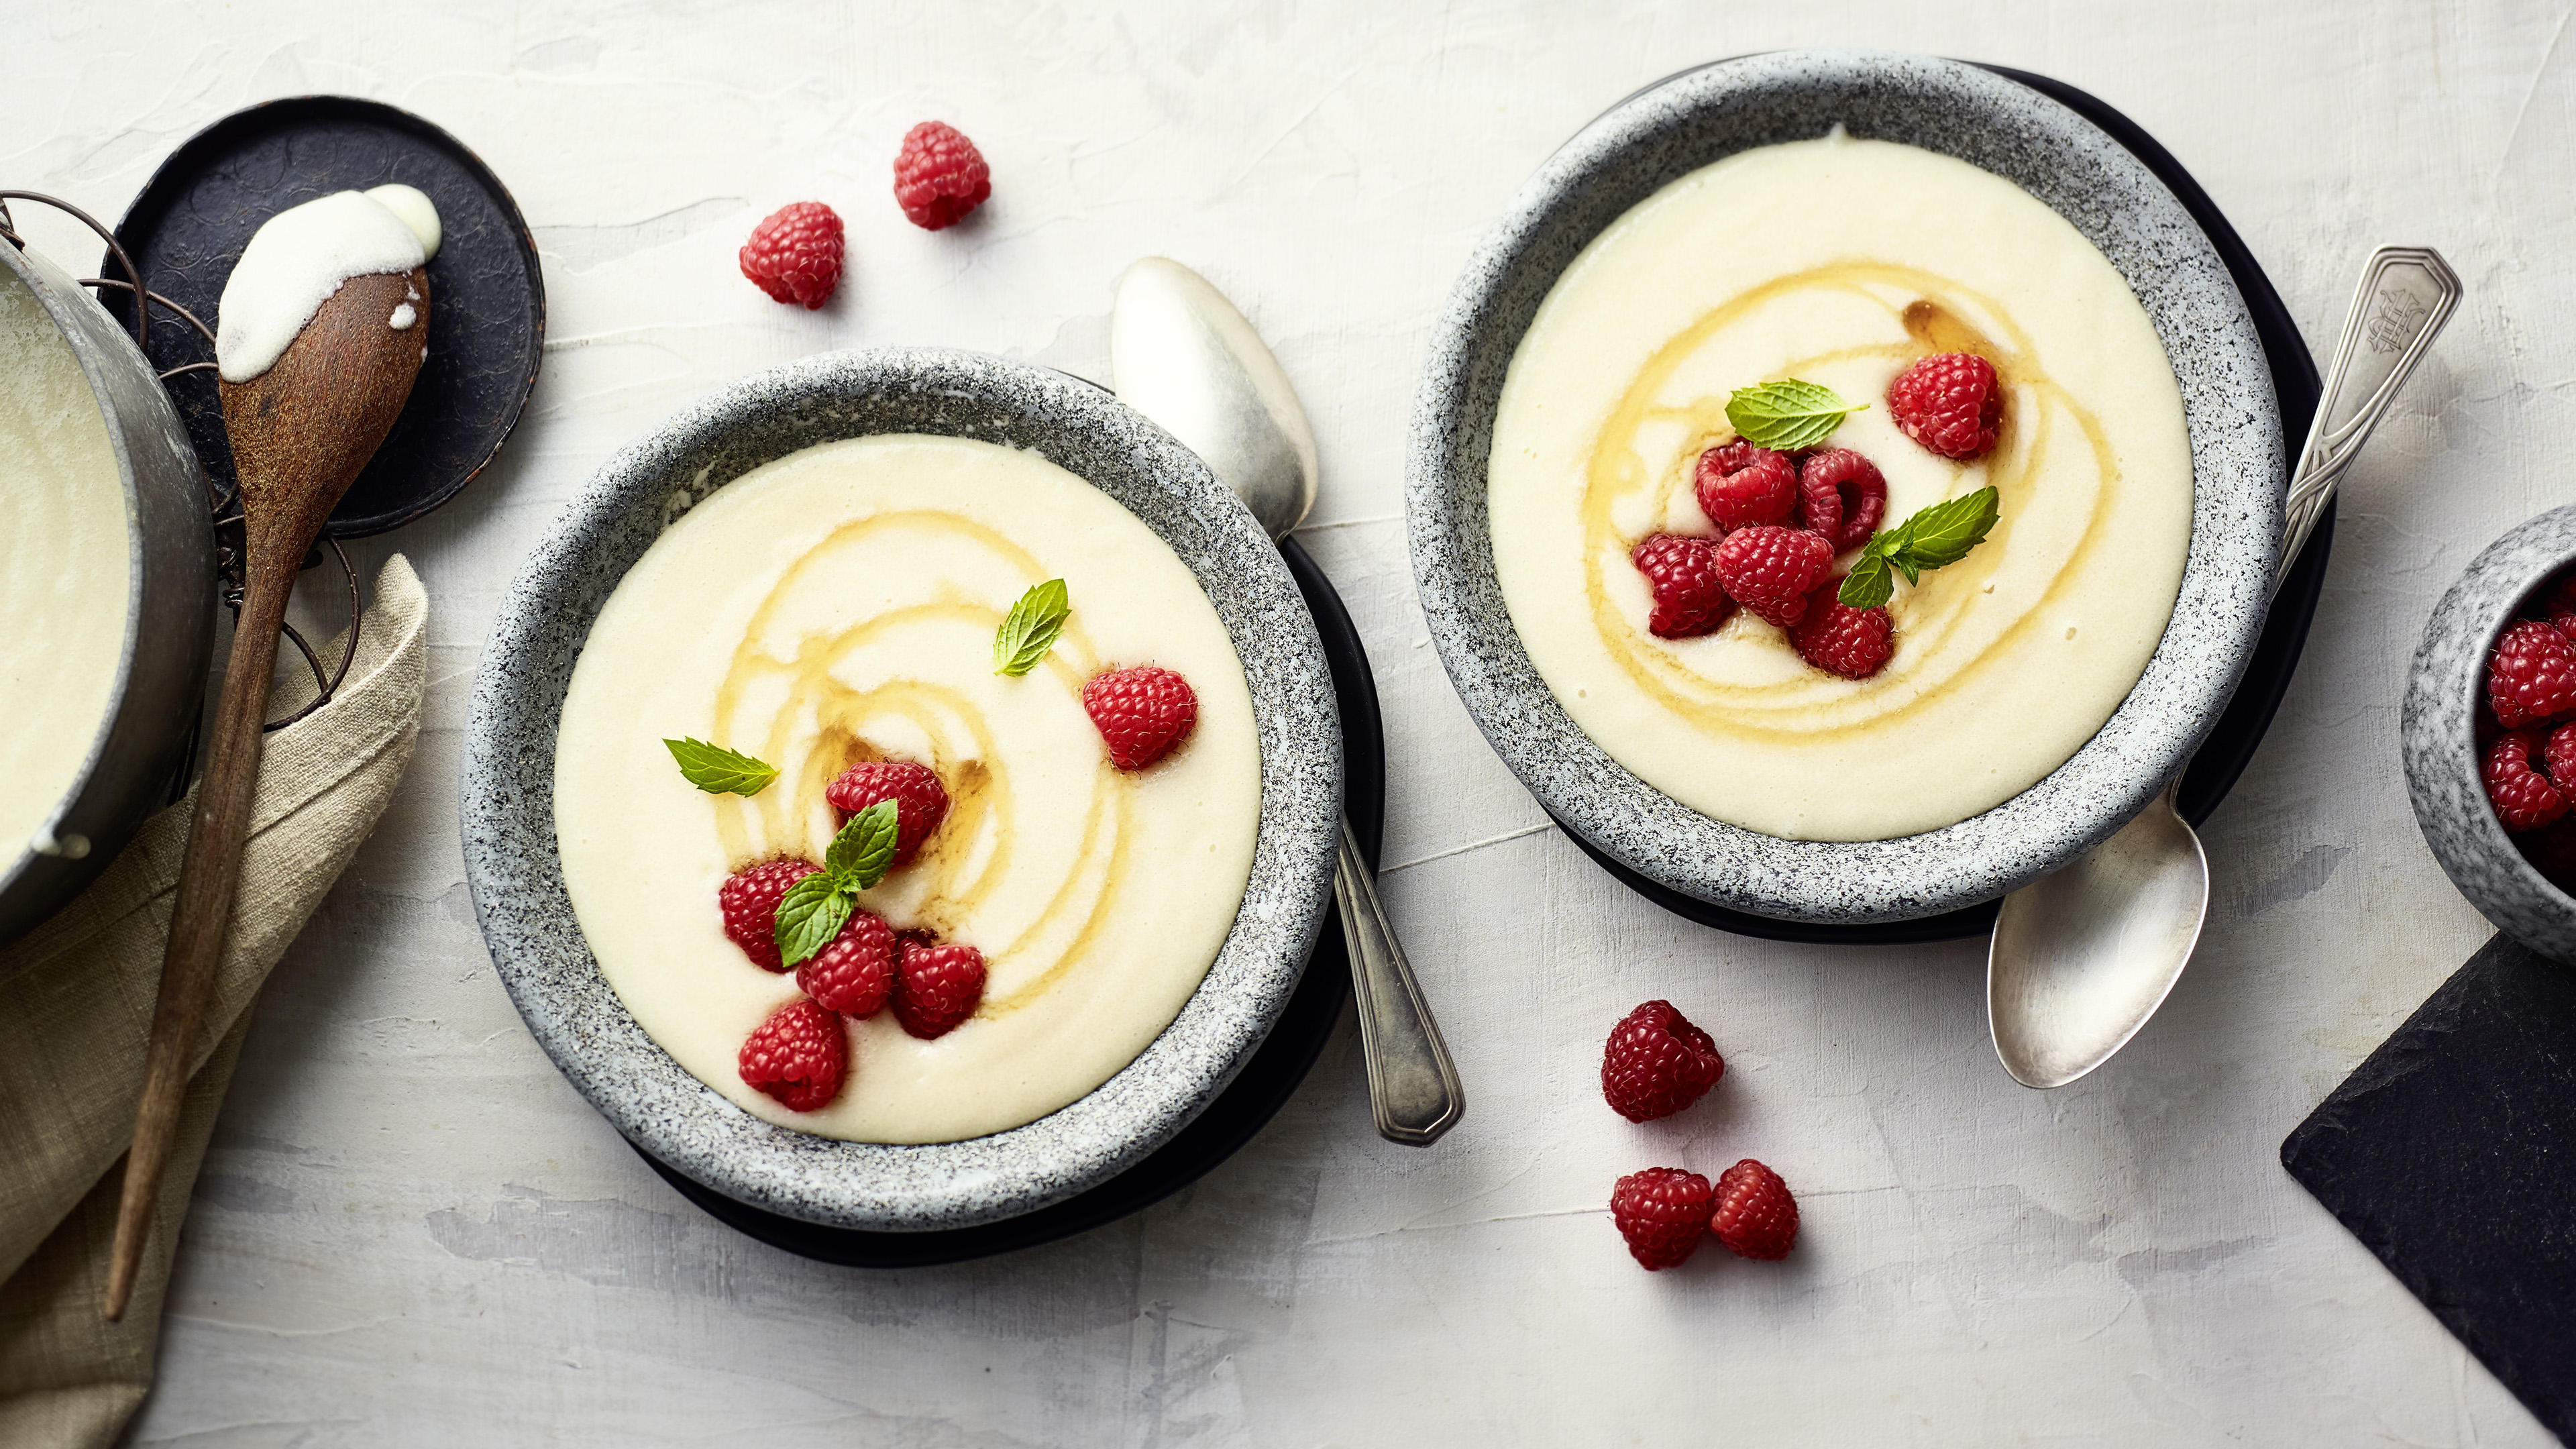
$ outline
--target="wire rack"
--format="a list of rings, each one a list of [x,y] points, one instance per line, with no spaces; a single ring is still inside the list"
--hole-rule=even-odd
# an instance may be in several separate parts
[[[104,244],[126,279],[99,277],[80,279],[79,286],[125,293],[140,298],[132,313],[136,346],[149,358],[150,307],[157,304],[188,324],[212,353],[216,336],[203,320],[169,298],[145,286],[141,272],[111,230],[77,206],[50,195],[23,190],[0,190],[0,240],[25,251],[7,203],[16,199],[57,209],[89,228]],[[358,573],[338,539],[325,537],[345,577],[350,599],[351,618],[346,646],[336,668],[327,672],[318,652],[291,623],[282,626],[283,636],[293,643],[311,670],[318,691],[314,700],[289,716],[263,726],[271,732],[301,720],[331,701],[353,662],[365,612]],[[244,586],[244,517],[238,486],[216,486],[200,459],[200,476],[207,496],[216,557],[219,598],[238,617]],[[217,370],[217,363],[211,360],[186,364],[158,373],[164,383],[184,374]],[[320,561],[320,545],[304,562],[309,569]],[[183,763],[178,790],[191,770]],[[193,735],[186,755],[194,757]]]

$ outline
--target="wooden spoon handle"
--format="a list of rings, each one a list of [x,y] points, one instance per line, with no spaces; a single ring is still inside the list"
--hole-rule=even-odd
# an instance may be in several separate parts
[[[274,538],[251,540],[242,605],[180,873],[134,1135],[127,1159],[105,1302],[105,1318],[117,1321],[127,1306],[159,1196],[195,1052],[233,909],[256,781],[282,619],[308,539],[291,547]]]

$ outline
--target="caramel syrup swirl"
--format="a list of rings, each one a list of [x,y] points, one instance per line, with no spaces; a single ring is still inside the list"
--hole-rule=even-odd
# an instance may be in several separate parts
[[[1033,586],[1054,574],[1008,536],[970,518],[934,509],[884,511],[839,526],[786,568],[752,615],[717,693],[715,719],[740,719],[747,699],[785,690],[754,755],[791,762],[772,786],[753,797],[713,796],[720,842],[733,868],[784,855],[820,860],[838,818],[824,794],[831,781],[853,765],[884,757],[862,730],[891,716],[907,721],[933,743],[926,761],[950,795],[949,814],[905,870],[930,874],[914,918],[892,924],[951,935],[1008,877],[1020,828],[1010,776],[989,721],[966,693],[934,680],[894,676],[860,689],[843,681],[835,668],[874,641],[926,623],[959,623],[989,638],[1006,613],[947,584],[933,594],[797,638],[783,654],[772,637],[781,612],[813,570],[831,553],[893,531],[919,534],[921,557],[954,557],[981,550]],[[1127,878],[1135,789],[1103,756],[1093,771],[1073,868],[1037,917],[1008,943],[978,942],[996,979],[1025,974],[1030,978],[1009,993],[988,993],[975,1016],[994,1019],[1020,1009],[1062,983],[1098,950]],[[1100,663],[1075,615],[1030,681],[1043,681],[1075,700]],[[809,720],[816,742],[798,759],[794,740]]]
[[[1639,689],[1710,737],[1795,742],[1904,717],[2012,656],[2016,642],[2045,625],[2046,609],[2106,547],[2103,502],[2120,481],[2116,458],[2100,421],[2045,372],[2030,338],[1996,299],[1921,269],[1874,261],[1848,260],[1776,278],[1709,311],[1658,349],[1616,403],[1587,460],[1581,504],[1587,602],[1595,628],[1614,662]],[[2013,625],[1937,679],[1894,668],[1865,680],[1734,685],[1708,679],[1623,617],[1604,584],[1607,566],[1623,567],[1634,544],[1612,521],[1618,503],[1642,492],[1660,499],[1652,532],[1683,526],[1674,505],[1690,496],[1693,471],[1700,453],[1735,436],[1721,396],[1700,397],[1678,407],[1658,402],[1675,373],[1704,345],[1757,310],[1804,292],[1847,292],[1887,308],[1907,340],[1824,351],[1791,359],[1780,376],[1806,375],[1820,365],[1864,357],[1909,359],[1947,352],[1974,352],[1994,363],[2007,399],[2000,439],[1982,462],[1984,481],[2000,491],[2000,520],[1983,547],[1899,593],[1891,604],[1901,651],[1910,643],[1919,657],[1934,657],[1981,601],[2000,562],[2012,554],[2018,507],[2059,447],[2088,449],[2098,475],[2082,533],[2041,594]],[[1647,423],[1680,423],[1685,447],[1650,458],[1639,432]],[[1966,320],[1963,309],[1996,319],[2003,335],[1990,338]],[[1960,467],[1963,482],[1977,469]]]

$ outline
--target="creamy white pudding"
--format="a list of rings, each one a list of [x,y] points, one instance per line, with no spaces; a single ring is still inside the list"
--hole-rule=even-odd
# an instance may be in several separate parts
[[[228,278],[218,301],[216,350],[220,376],[229,383],[250,382],[275,364],[327,299],[352,277],[417,269],[437,252],[443,232],[433,204],[419,190],[399,183],[361,191],[335,192],[274,214],[256,230]],[[417,295],[410,295],[387,316],[393,330],[408,330],[416,319]]]
[[[757,1116],[837,1138],[886,1142],[956,1141],[1022,1125],[1085,1096],[1150,1045],[1196,989],[1230,930],[1248,880],[1259,816],[1260,757],[1249,689],[1226,630],[1186,566],[1151,530],[1094,486],[1034,454],[961,438],[887,435],[812,447],[748,473],[678,518],[617,585],[582,647],[563,707],[555,767],[557,838],[572,904],[605,976],[644,1030],[693,1075]],[[794,975],[762,971],[723,932],[716,892],[732,870],[786,855],[820,861],[837,824],[824,789],[848,765],[879,756],[928,764],[949,792],[950,812],[914,861],[859,898],[862,909],[983,951],[990,975],[976,1016],[934,1041],[907,1036],[888,1011],[851,1025],[847,1085],[823,1110],[798,1114],[741,1082],[736,1056],[750,1033],[799,993]],[[1134,775],[1112,768],[1079,692],[1100,671],[1145,663],[1179,671],[1198,695],[1197,727],[1172,756]],[[1025,677],[994,673],[994,632],[1024,590],[1063,577],[1073,612],[1051,654]],[[681,777],[662,740],[703,738],[780,767],[780,777],[752,798],[702,793]]]
[[[0,270],[0,702],[0,870],[32,852],[84,855],[87,841],[55,838],[49,826],[79,781],[112,709],[131,608],[131,523],[107,423],[77,359],[36,296],[12,273]]]
[[[1952,157],[1836,135],[1750,150],[1682,177],[1633,208],[1589,244],[1553,287],[1516,352],[1500,400],[1487,476],[1497,575],[1517,633],[1550,690],[1588,737],[1654,788],[1713,818],[1789,839],[1894,838],[1946,826],[2000,804],[2058,767],[2100,729],[2141,675],[2171,616],[2191,535],[2193,473],[2178,384],[2151,322],[2117,270],[2062,217],[2011,183]],[[1713,635],[1669,641],[1649,634],[1650,592],[1627,555],[1649,533],[1713,533],[1691,490],[1698,453],[1734,435],[1723,410],[1731,390],[1787,376],[1823,384],[1863,404],[1830,440],[1866,454],[1886,475],[1889,527],[1925,506],[1991,484],[2000,490],[2000,524],[1965,560],[1895,588],[1895,653],[1876,676],[1853,682],[1807,666],[1779,630],[1741,611]],[[1916,358],[1971,351],[1995,363],[2006,395],[2002,440],[1984,459],[1962,466],[1928,452],[1898,431],[1883,402],[1888,383]]]

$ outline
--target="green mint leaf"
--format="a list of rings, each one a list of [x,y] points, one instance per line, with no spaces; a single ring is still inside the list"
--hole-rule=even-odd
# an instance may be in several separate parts
[[[898,809],[894,799],[877,801],[852,818],[834,838],[827,850],[824,871],[840,887],[853,892],[875,887],[891,866],[898,838]]]
[[[1939,568],[1958,561],[1985,539],[1999,519],[1999,492],[1990,485],[1972,493],[1922,509],[1903,526],[1907,536],[1898,562],[1922,569]]]
[[[752,796],[774,781],[779,771],[762,761],[691,738],[663,740],[688,782],[704,792]]]
[[[1015,677],[1024,675],[1037,665],[1052,648],[1069,616],[1069,600],[1065,581],[1058,577],[1033,586],[1016,602],[997,632],[994,647],[995,673]]]
[[[774,935],[784,967],[791,970],[816,953],[837,935],[854,910],[853,894],[829,868],[800,878],[782,897],[775,918]]]
[[[1734,391],[1724,409],[1730,423],[1744,439],[1762,447],[1785,452],[1815,447],[1826,439],[1849,413],[1866,408],[1864,404],[1853,404],[1826,387],[1793,378]]]
[[[1856,609],[1869,609],[1883,606],[1892,595],[1893,585],[1886,556],[1874,550],[1867,550],[1856,562],[1841,584],[1837,597],[1843,605]]]

